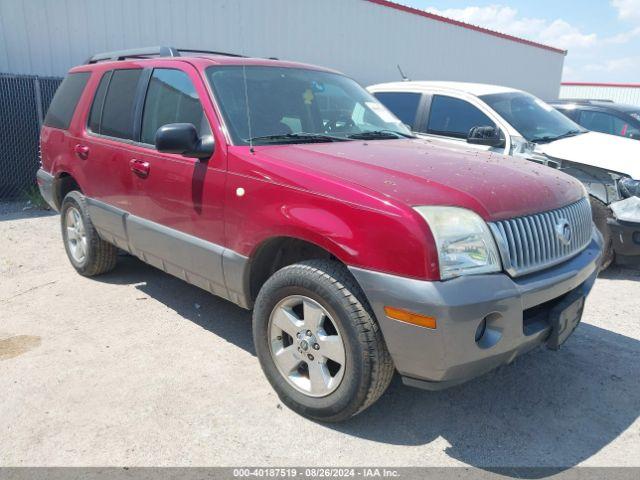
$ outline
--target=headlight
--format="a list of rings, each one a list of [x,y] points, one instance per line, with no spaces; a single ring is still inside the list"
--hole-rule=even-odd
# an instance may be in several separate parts
[[[426,207],[415,207],[416,211],[426,220],[434,236],[439,257],[441,279],[447,279],[463,275],[497,272],[501,270],[501,265],[498,252],[494,238],[486,222],[474,212],[466,209],[455,207]]]
[[[634,196],[640,197],[640,181],[636,180],[627,177],[623,177],[618,182],[618,186],[620,193],[623,198],[628,198]]]

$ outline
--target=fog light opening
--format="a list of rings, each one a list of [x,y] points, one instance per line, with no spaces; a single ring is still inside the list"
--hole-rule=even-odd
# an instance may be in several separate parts
[[[502,324],[503,318],[501,314],[497,313],[491,313],[483,318],[477,327],[475,334],[475,341],[478,346],[483,349],[491,348],[497,344],[502,337]]]
[[[486,329],[487,322],[485,317],[480,323],[477,328],[475,336],[475,341],[478,342],[484,336]]]

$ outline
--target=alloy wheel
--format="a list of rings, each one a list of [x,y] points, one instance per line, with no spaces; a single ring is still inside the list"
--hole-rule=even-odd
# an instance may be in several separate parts
[[[270,317],[268,331],[271,356],[278,370],[290,385],[300,392],[313,397],[327,396],[337,389],[344,375],[346,359],[344,344],[335,322],[327,310],[316,301],[308,297],[294,294],[283,299],[274,308]]]
[[[65,226],[66,230],[67,244],[72,257],[78,263],[82,263],[86,258],[88,249],[87,246],[87,240],[84,223],[81,215],[78,209],[74,207],[67,208]]]

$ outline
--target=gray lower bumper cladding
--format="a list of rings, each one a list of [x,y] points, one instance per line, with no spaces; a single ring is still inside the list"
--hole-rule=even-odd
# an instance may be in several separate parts
[[[54,182],[54,176],[43,170],[39,169],[37,173],[37,181],[40,192],[43,198],[52,209],[57,210],[57,206],[55,205],[53,188]]]
[[[548,316],[554,305],[569,293],[578,290],[587,296],[597,276],[602,250],[602,238],[594,229],[591,243],[580,254],[561,264],[546,270],[514,279],[503,273],[459,277],[451,280],[431,282],[407,278],[351,267],[351,271],[363,289],[378,320],[397,369],[407,384],[437,390],[461,383],[512,361],[515,357],[544,343],[551,332]],[[437,318],[437,329],[430,329],[391,319],[384,314],[385,305],[400,308]]]

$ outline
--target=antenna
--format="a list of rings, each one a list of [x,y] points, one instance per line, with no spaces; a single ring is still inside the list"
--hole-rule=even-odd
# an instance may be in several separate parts
[[[248,126],[250,152],[254,154],[253,142],[253,138],[251,125],[251,121],[248,92],[246,71],[246,67],[244,64],[242,65],[244,88],[246,106],[246,110]]]
[[[399,64],[397,64],[397,68],[400,74],[403,81],[410,81],[410,80],[404,73]]]

